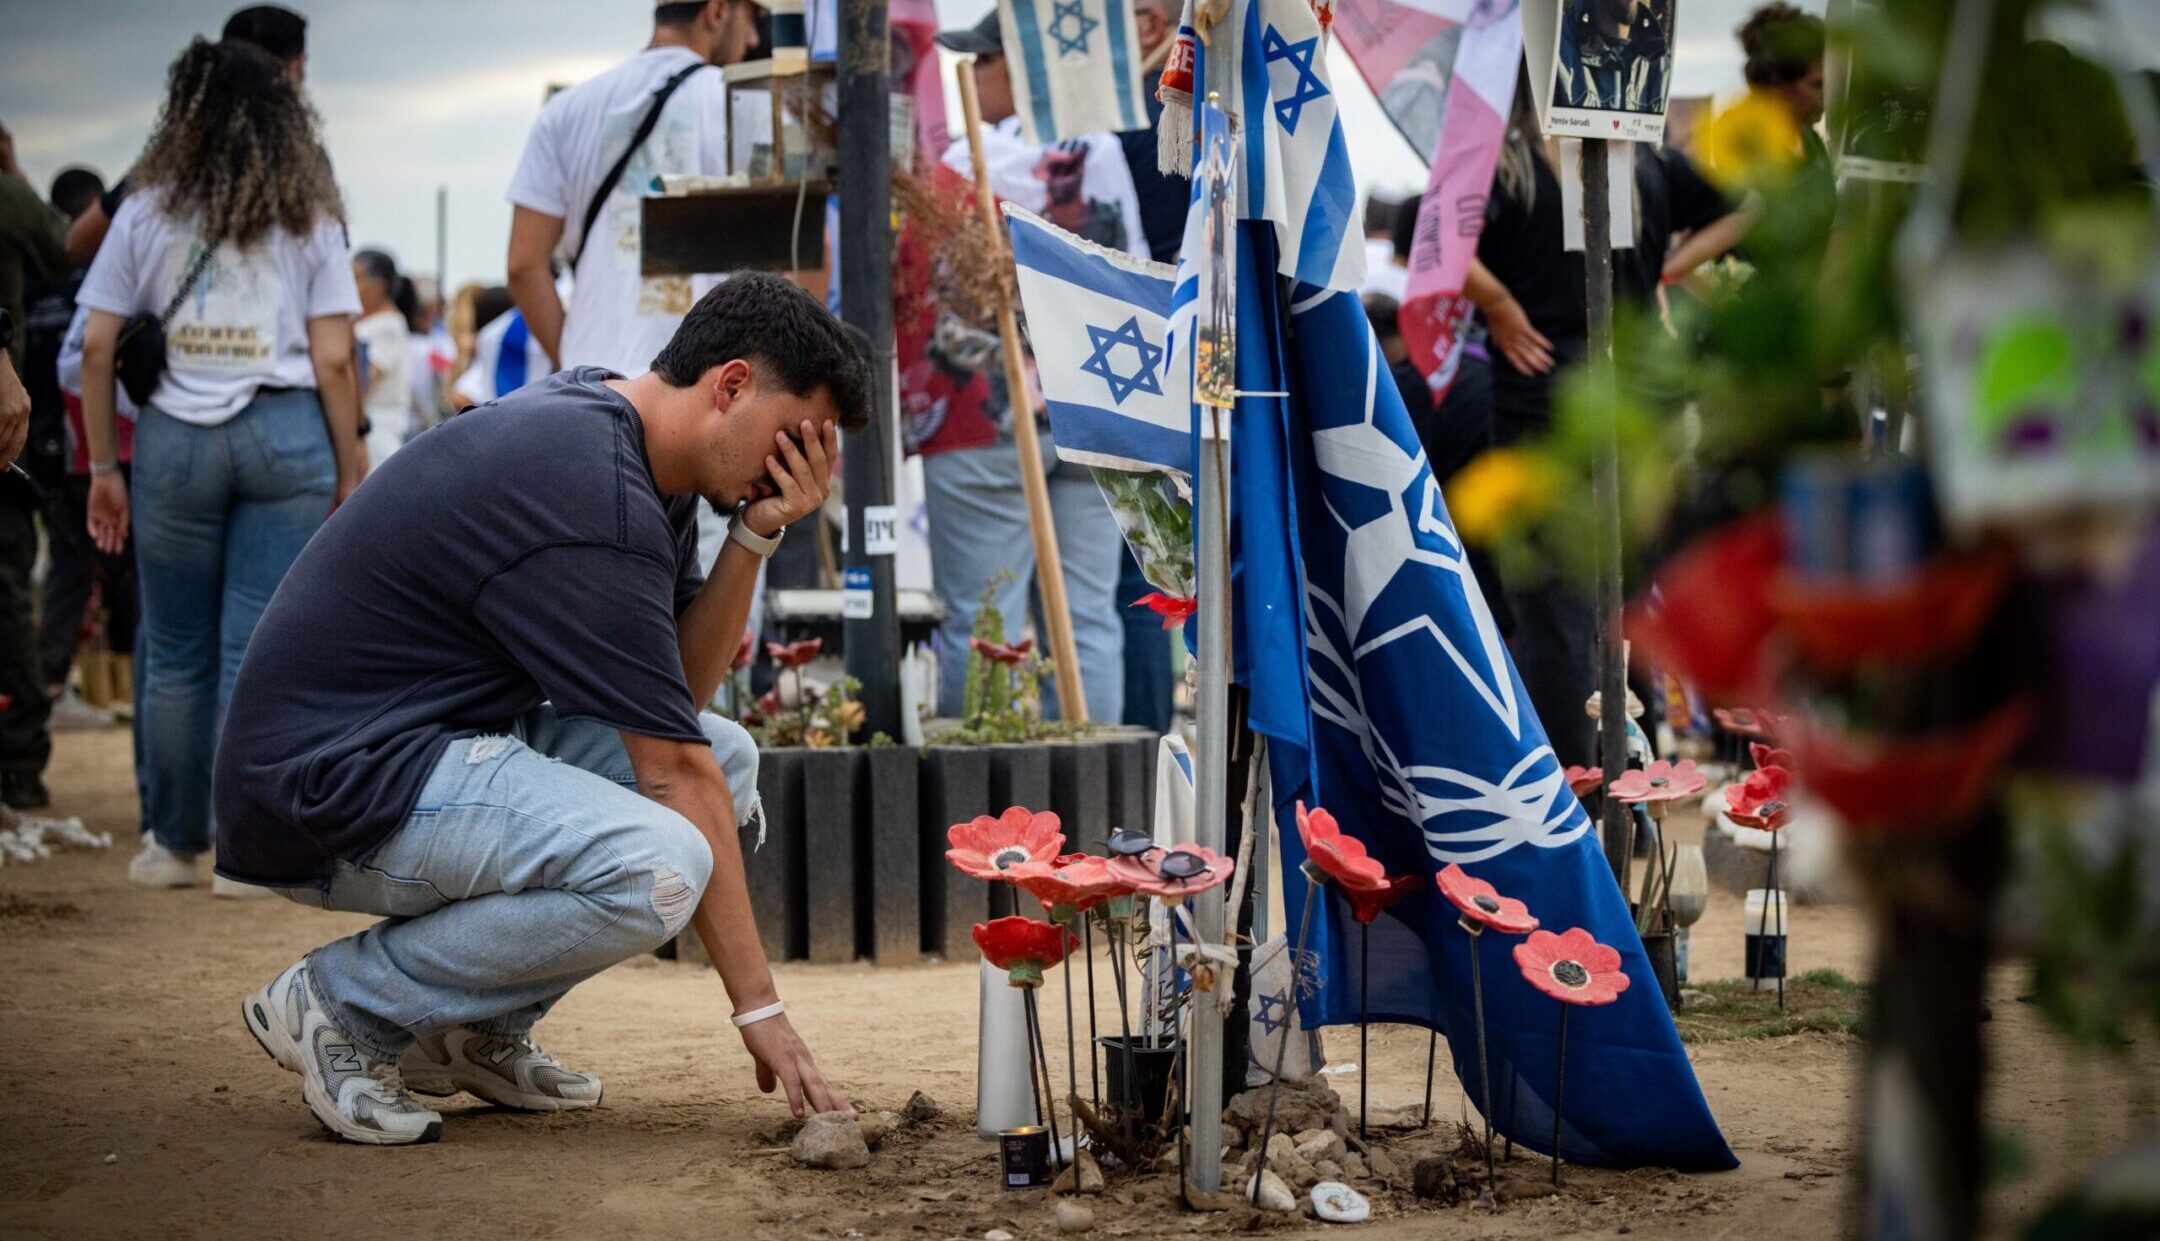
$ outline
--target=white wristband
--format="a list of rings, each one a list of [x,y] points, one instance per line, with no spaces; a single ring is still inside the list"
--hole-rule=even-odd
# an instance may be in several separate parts
[[[784,1001],[776,1001],[768,1005],[742,1013],[733,1014],[730,1019],[733,1025],[739,1029],[784,1013],[785,1009]]]
[[[763,557],[769,557],[778,549],[785,532],[785,528],[768,537],[759,535],[748,528],[741,516],[737,515],[730,520],[728,539]]]

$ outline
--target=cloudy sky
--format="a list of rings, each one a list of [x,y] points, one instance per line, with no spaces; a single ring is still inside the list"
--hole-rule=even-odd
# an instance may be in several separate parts
[[[437,187],[448,194],[448,264],[452,280],[500,281],[510,210],[501,197],[548,83],[580,81],[635,51],[650,35],[648,0],[351,0],[331,5],[287,0],[310,15],[308,87],[325,121],[329,146],[347,199],[355,244],[382,245],[418,271],[434,268]],[[68,163],[85,163],[112,177],[137,155],[159,101],[166,64],[194,33],[214,34],[237,0],[0,0],[0,121],[13,131],[21,164],[40,187]],[[1677,76],[1678,94],[1731,93],[1740,87],[1739,58],[1731,33],[1754,0],[1682,0]],[[1332,76],[1343,96],[1354,162],[1363,186],[1393,192],[1423,187],[1424,172],[1384,119],[1338,48]],[[988,6],[987,0],[937,0],[948,24],[972,23]],[[1818,12],[1824,0],[1802,0]]]

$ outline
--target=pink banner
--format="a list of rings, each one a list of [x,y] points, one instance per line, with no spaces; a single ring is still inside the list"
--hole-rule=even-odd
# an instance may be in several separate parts
[[[1472,308],[1462,292],[1470,260],[1474,256],[1521,59],[1522,33],[1517,0],[1338,0],[1333,28],[1391,119],[1432,169],[1417,220],[1407,293],[1398,321],[1414,362],[1441,393],[1453,379],[1462,332]]]

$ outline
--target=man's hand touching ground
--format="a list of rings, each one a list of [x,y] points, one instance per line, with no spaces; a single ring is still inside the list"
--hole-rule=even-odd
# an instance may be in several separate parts
[[[793,432],[775,434],[775,451],[766,457],[766,471],[776,493],[750,503],[743,512],[743,519],[753,533],[768,538],[782,528],[816,511],[825,502],[830,488],[830,471],[838,455],[837,429],[828,421],[820,432],[807,419]]]
[[[746,1046],[756,1061],[759,1090],[769,1094],[784,1086],[791,1113],[798,1118],[829,1111],[854,1111],[845,1096],[823,1079],[806,1044],[794,1030],[785,1013],[744,1026],[740,1032]]]

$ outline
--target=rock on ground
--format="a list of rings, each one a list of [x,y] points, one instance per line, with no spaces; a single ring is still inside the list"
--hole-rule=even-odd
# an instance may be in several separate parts
[[[1298,1209],[1297,1199],[1283,1179],[1272,1171],[1265,1171],[1260,1174],[1258,1195],[1256,1204],[1261,1210],[1280,1213],[1295,1213]],[[1253,1181],[1248,1179],[1244,1188],[1244,1201],[1253,1202]]]
[[[1338,1182],[1324,1181],[1314,1186],[1309,1194],[1315,1216],[1325,1222],[1346,1224],[1362,1222],[1371,1216],[1371,1204],[1364,1196],[1348,1186]]]
[[[1052,1191],[1057,1194],[1071,1194],[1077,1172],[1080,1193],[1086,1195],[1099,1194],[1103,1192],[1105,1181],[1099,1165],[1092,1153],[1084,1150],[1078,1152],[1073,1163],[1060,1172],[1053,1182]]]
[[[913,1124],[929,1123],[938,1120],[942,1114],[942,1109],[935,1101],[921,1091],[916,1089],[910,1096],[903,1108],[902,1114],[906,1121]]]
[[[902,1124],[898,1115],[888,1111],[860,1113],[856,1119],[867,1149],[874,1150]]]
[[[1054,1209],[1054,1220],[1059,1231],[1067,1233],[1083,1233],[1094,1229],[1095,1221],[1092,1209],[1083,1203],[1071,1198],[1058,1199]]]
[[[847,1113],[835,1111],[812,1115],[796,1135],[789,1151],[796,1161],[810,1167],[833,1170],[862,1168],[870,1163],[870,1151],[856,1117]]]

